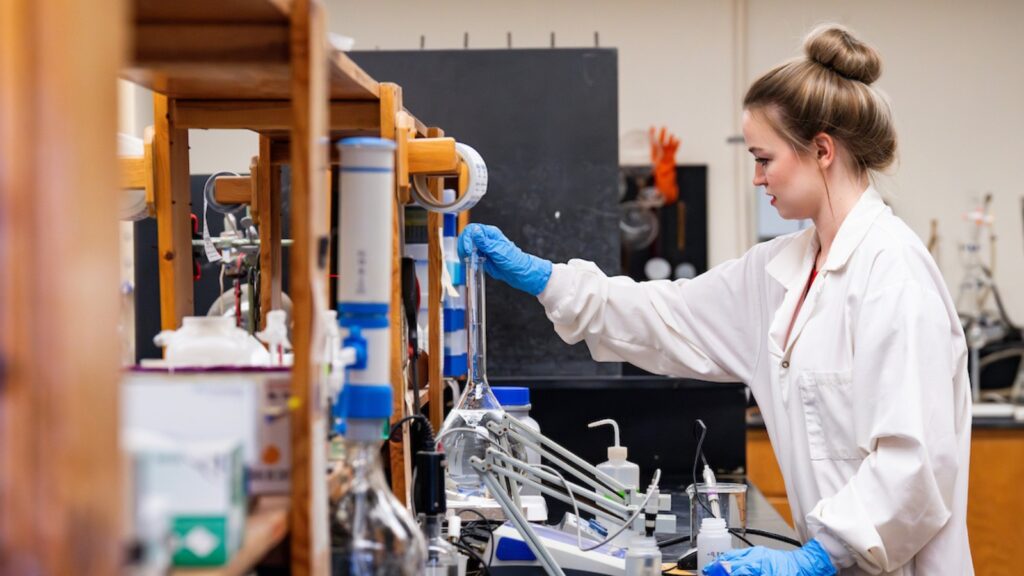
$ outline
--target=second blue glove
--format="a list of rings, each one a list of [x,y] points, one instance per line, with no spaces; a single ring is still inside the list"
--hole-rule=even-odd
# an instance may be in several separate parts
[[[474,246],[486,259],[484,268],[488,275],[504,282],[515,288],[535,296],[541,293],[547,284],[552,270],[551,262],[524,252],[504,235],[498,227],[473,223],[466,226],[458,239],[458,250],[460,258],[466,258]]]
[[[704,568],[704,575],[718,574],[719,562],[728,562],[730,566],[729,576],[833,576],[837,573],[827,553],[817,540],[812,540],[799,549],[788,551],[775,550],[759,546],[726,552],[720,557],[719,561]]]

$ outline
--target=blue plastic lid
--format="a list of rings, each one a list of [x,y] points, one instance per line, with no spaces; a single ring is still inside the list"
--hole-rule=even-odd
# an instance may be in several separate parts
[[[396,146],[395,141],[374,137],[350,137],[342,139],[337,143],[341,146],[366,147],[395,150]]]
[[[524,406],[530,404],[530,397],[529,388],[523,387],[491,387],[492,391],[498,401],[503,407],[514,406]]]
[[[392,397],[392,388],[388,385],[369,385],[349,384],[342,389],[339,413],[340,417],[350,419],[390,419],[393,410]]]

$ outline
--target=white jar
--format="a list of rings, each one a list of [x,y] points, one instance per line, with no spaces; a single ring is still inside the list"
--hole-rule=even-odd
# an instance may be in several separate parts
[[[156,344],[165,348],[165,360],[167,366],[173,368],[229,366],[269,366],[269,355],[264,347],[253,337],[244,330],[236,327],[232,317],[202,316],[183,318],[182,327],[177,330],[164,330],[153,339]]]
[[[697,537],[698,573],[702,571],[704,567],[717,561],[720,556],[732,548],[732,540],[727,528],[726,521],[720,518],[704,518],[701,523],[700,531]]]
[[[629,542],[625,559],[625,576],[660,576],[662,572],[661,565],[662,557],[655,538],[643,536],[634,536]]]

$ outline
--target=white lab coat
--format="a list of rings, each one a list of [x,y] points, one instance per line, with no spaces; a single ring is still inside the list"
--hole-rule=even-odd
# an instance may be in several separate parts
[[[637,282],[625,277],[608,278],[591,262],[576,260],[554,266],[549,283],[539,297],[558,334],[568,343],[586,342],[596,361],[626,361],[658,374],[748,383],[760,407],[784,480],[796,527],[803,541],[818,537],[844,575],[885,573],[903,576],[971,575],[973,571],[966,530],[967,487],[971,424],[971,406],[965,339],[956,311],[936,265],[917,236],[893,213],[870,186],[844,221],[793,326],[788,345],[783,343],[798,301],[808,281],[818,243],[814,228],[757,245],[740,258],[722,264],[693,280]]]

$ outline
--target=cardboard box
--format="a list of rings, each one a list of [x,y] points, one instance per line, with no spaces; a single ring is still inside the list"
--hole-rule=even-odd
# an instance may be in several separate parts
[[[237,440],[210,442],[180,442],[138,430],[125,430],[124,436],[125,447],[132,461],[136,507],[147,501],[158,500],[166,512],[172,538],[173,564],[177,566],[220,566],[227,562],[240,547],[245,526],[246,510],[242,448]]]
[[[179,370],[172,372],[157,370],[132,371],[126,374],[123,389],[122,427],[149,431],[182,441],[202,441],[237,440],[242,444],[246,474],[246,485],[250,494],[255,495],[288,493],[290,489],[290,425],[288,415],[290,372],[283,370]]]

